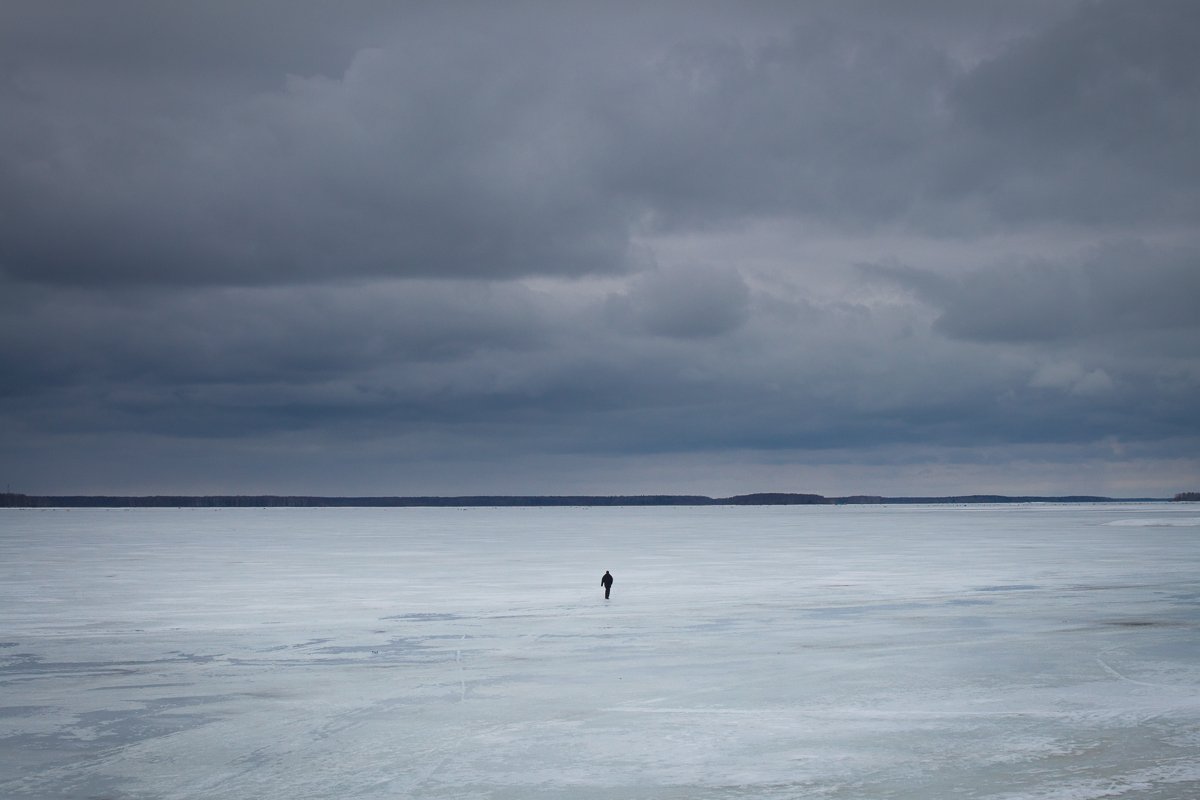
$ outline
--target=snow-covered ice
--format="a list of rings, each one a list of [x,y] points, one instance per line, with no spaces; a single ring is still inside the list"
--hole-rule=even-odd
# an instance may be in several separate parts
[[[14,510],[0,512],[0,797],[129,800],[200,798],[977,798],[1178,800],[1200,797],[1200,520],[1195,504],[491,509]],[[606,603],[598,579],[607,568],[617,578]]]

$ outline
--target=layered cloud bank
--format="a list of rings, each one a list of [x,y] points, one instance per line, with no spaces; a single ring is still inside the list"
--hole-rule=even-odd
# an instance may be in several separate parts
[[[1029,3],[645,4],[586,10],[557,4],[219,3],[213,5],[12,3],[0,11],[0,381],[3,477],[13,490],[41,493],[268,492],[329,494],[634,493],[644,490],[725,495],[745,491],[1167,495],[1200,484],[1200,158],[1200,10],[1190,1]]]

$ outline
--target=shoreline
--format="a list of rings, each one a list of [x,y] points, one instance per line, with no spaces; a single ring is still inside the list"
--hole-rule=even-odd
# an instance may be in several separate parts
[[[812,494],[760,493],[718,498],[696,495],[568,495],[526,496],[492,495],[448,496],[367,496],[191,495],[112,496],[106,495],[32,495],[0,493],[0,508],[255,508],[260,507],[333,508],[474,507],[552,507],[593,506],[597,507],[700,506],[849,505],[905,505],[1056,503],[1120,503],[1175,502],[1189,498],[1118,498],[1084,495],[1048,496],[1014,496],[985,494],[946,496],[896,497],[860,495],[833,497]]]

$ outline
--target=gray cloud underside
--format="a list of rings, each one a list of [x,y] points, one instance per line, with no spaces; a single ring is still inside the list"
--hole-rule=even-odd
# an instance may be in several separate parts
[[[81,284],[252,284],[343,279],[349,276],[494,277],[619,272],[630,268],[629,235],[640,226],[721,224],[756,215],[804,215],[852,228],[899,224],[929,229],[1103,220],[1121,223],[1192,221],[1197,215],[1196,84],[1200,61],[1191,31],[1200,16],[1191,3],[1100,5],[975,65],[964,65],[934,41],[815,14],[784,17],[778,30],[748,38],[683,28],[673,40],[619,44],[614,34],[586,37],[588,19],[540,10],[531,32],[501,13],[493,30],[461,10],[375,37],[379,45],[354,52],[340,73],[275,75],[277,86],[243,94],[205,88],[204,46],[222,63],[211,10],[200,30],[168,29],[184,46],[165,76],[60,45],[82,63],[61,64],[25,45],[25,56],[6,70],[2,266],[14,278]],[[117,47],[134,33],[109,30]]]
[[[927,3],[645,4],[581,10],[556,4],[224,3],[7,4],[0,11],[0,412],[9,436],[0,451],[12,472],[23,462],[49,491],[66,457],[94,469],[120,440],[143,443],[126,468],[131,484],[162,472],[174,440],[195,466],[238,451],[248,463],[291,462],[282,472],[317,486],[321,458],[343,465],[348,487],[362,458],[383,489],[435,459],[648,458],[697,453],[757,464],[792,458],[908,460],[880,447],[975,449],[1001,461],[1006,447],[1042,447],[1068,461],[1097,443],[1199,478],[1195,408],[1200,406],[1200,157],[1200,6],[1190,2]],[[220,487],[191,466],[178,479]],[[655,460],[655,474],[670,482],[669,460]]]
[[[1140,241],[1116,242],[1093,248],[1067,263],[1030,260],[994,264],[952,276],[891,265],[864,265],[865,274],[890,277],[941,310],[934,328],[948,336],[979,341],[1012,342],[1066,341],[1096,337],[1114,337],[1149,331],[1196,332],[1200,326],[1200,254],[1193,248],[1150,247]]]

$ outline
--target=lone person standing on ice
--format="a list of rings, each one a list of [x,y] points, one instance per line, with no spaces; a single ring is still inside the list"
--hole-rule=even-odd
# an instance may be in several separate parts
[[[601,584],[604,588],[604,593],[605,599],[609,599],[611,588],[614,580],[609,571],[606,571],[601,579]]]

